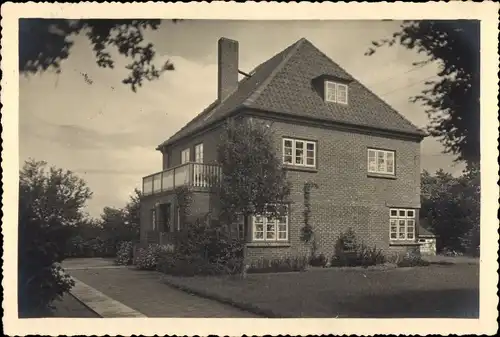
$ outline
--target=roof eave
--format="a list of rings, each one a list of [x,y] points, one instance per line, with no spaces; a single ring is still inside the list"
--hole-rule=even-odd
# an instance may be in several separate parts
[[[404,136],[409,137],[415,140],[422,141],[425,136],[425,133],[419,129],[412,131],[399,130],[389,129],[365,125],[354,124],[348,123],[327,119],[308,116],[298,115],[290,115],[284,112],[269,110],[248,106],[247,108],[256,113],[265,114],[268,118],[279,117],[290,120],[298,120],[325,123],[329,125],[348,128],[348,129],[369,130],[377,131],[396,136]],[[270,112],[273,115],[269,115]]]
[[[228,115],[225,116],[221,118],[215,119],[211,122],[207,124],[203,125],[203,126],[188,133],[187,134],[176,139],[171,139],[175,136],[173,136],[168,140],[161,144],[156,147],[156,150],[161,151],[166,147],[170,145],[172,145],[182,140],[190,137],[211,128],[214,125],[224,120],[233,116],[246,107],[245,105],[241,105],[229,111]]]

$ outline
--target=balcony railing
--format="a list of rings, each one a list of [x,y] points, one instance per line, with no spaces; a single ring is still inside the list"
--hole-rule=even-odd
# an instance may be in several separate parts
[[[209,188],[215,185],[220,175],[220,167],[215,164],[206,164],[189,162],[176,167],[147,176],[143,178],[143,195],[150,195],[173,190],[178,187],[184,186],[203,188]]]

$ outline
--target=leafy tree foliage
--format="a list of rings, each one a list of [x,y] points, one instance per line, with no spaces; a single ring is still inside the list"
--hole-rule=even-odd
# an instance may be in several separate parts
[[[140,204],[141,192],[136,188],[129,201],[124,208],[105,207],[101,216],[100,222],[102,227],[102,238],[110,245],[116,249],[121,241],[135,241],[139,239],[140,231]]]
[[[47,169],[47,162],[30,160],[25,162],[23,167],[20,171],[18,231],[19,235],[18,254],[18,299],[20,316],[38,315],[51,308],[51,303],[70,289],[73,283],[60,267],[58,263],[64,259],[66,243],[75,228],[84,218],[83,207],[92,194],[84,181],[71,172],[53,167]]]
[[[436,80],[426,81],[427,87],[420,95],[413,97],[411,101],[425,104],[430,121],[427,130],[431,135],[439,138],[444,146],[446,152],[459,155],[457,159],[478,164],[480,156],[480,51],[479,21],[475,20],[431,21],[423,21],[404,21],[401,25],[401,29],[390,38],[372,42],[374,47],[368,50],[367,55],[373,54],[378,47],[385,46],[391,46],[397,43],[409,49],[413,49],[428,56],[427,61],[414,63],[414,67],[433,61],[438,61],[441,67]]]
[[[421,194],[421,216],[427,219],[431,231],[438,235],[441,247],[462,252],[478,253],[479,241],[480,211],[480,172],[477,165],[469,165],[461,176],[456,178],[440,169],[433,176],[427,171],[423,171],[421,179],[422,183]]]
[[[225,127],[218,149],[218,161],[221,165],[222,175],[219,191],[219,195],[224,218],[231,221],[237,213],[246,216],[257,213],[269,212],[275,214],[282,211],[271,205],[280,205],[286,202],[290,191],[290,185],[286,178],[286,173],[283,169],[280,158],[276,154],[275,141],[271,128],[261,121],[245,120],[229,120]]]
[[[126,67],[130,74],[122,82],[130,87],[135,92],[137,88],[142,86],[145,80],[150,81],[158,78],[164,72],[168,70],[174,70],[173,64],[168,61],[161,65],[156,65],[152,63],[156,55],[155,49],[152,43],[145,43],[144,32],[148,30],[157,30],[162,20],[144,20],[130,19],[126,20],[92,19],[71,20],[63,19],[19,19],[19,71],[24,74],[37,73],[52,68],[59,72],[61,71],[61,63],[69,56],[74,43],[71,38],[82,33],[87,37],[93,49],[98,66],[104,68],[114,68],[115,63],[110,54],[110,49],[114,48],[123,56],[132,60]]]

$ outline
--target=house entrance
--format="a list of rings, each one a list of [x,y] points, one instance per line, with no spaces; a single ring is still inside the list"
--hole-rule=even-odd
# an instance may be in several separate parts
[[[172,231],[171,220],[171,205],[172,204],[169,203],[165,204],[161,204],[160,207],[160,224],[159,228],[161,232],[170,232]]]

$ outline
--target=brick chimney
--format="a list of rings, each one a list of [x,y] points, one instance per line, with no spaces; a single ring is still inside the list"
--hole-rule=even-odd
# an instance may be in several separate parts
[[[219,39],[218,44],[218,97],[219,101],[223,101],[238,88],[238,70],[239,48],[238,42],[234,40],[228,39],[223,37]]]

